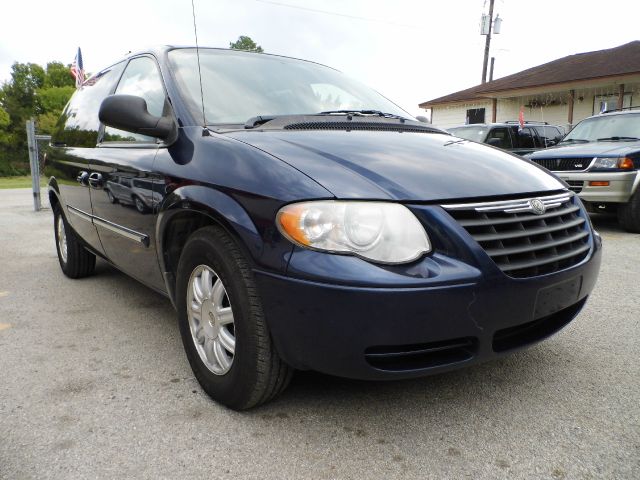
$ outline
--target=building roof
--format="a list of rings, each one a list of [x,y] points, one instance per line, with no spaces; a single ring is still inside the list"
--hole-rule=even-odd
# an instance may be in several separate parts
[[[546,85],[567,83],[584,80],[590,80],[599,78],[633,74],[640,74],[640,41],[634,41],[614,48],[571,55],[498,79],[441,97],[421,103],[419,108],[428,108],[435,105],[487,98],[491,93],[526,88],[538,87]]]

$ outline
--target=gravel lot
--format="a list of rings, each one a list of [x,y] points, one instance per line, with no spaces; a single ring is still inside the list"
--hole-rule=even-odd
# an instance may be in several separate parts
[[[287,391],[275,402],[243,414],[230,411],[209,400],[193,378],[182,349],[175,317],[169,301],[100,261],[95,276],[74,282],[61,274],[55,252],[51,210],[33,213],[30,190],[1,190],[0,205],[0,479],[55,478],[181,478],[188,477],[226,479],[461,478],[640,479],[640,236],[622,232],[611,217],[597,216],[593,219],[605,242],[603,265],[598,285],[584,311],[568,328],[544,343],[501,360],[447,374],[417,380],[385,383],[356,382],[312,373],[298,373]]]

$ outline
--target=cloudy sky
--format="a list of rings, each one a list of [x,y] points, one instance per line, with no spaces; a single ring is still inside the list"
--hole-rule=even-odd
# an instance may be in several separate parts
[[[417,103],[479,84],[481,75],[484,39],[479,33],[479,20],[483,11],[488,11],[488,0],[195,0],[200,45],[226,47],[240,35],[249,35],[268,52],[312,60],[332,66],[373,87],[415,115],[420,114]],[[34,0],[5,2],[0,27],[0,82],[9,79],[11,64],[16,61],[45,64],[53,59],[71,64],[77,47],[81,46],[86,70],[94,72],[128,53],[155,44],[194,44],[191,0],[110,0],[106,1]],[[601,2],[545,0],[496,0],[495,12],[503,18],[502,31],[492,40],[492,55],[496,56],[495,79],[570,54],[608,48],[639,39],[640,2],[636,0],[607,0],[605,10]]]

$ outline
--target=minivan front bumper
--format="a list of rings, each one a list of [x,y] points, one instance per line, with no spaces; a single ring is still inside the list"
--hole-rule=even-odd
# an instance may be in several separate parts
[[[601,259],[601,239],[591,230],[589,254],[577,265],[555,273],[523,279],[506,276],[466,233],[453,232],[445,249],[449,256],[437,251],[409,267],[380,267],[354,257],[333,255],[296,248],[290,258],[288,276],[256,271],[256,277],[270,331],[281,358],[297,369],[310,369],[334,375],[362,379],[391,379],[416,377],[449,370],[489,359],[537,342],[560,330],[578,314],[595,285]]]

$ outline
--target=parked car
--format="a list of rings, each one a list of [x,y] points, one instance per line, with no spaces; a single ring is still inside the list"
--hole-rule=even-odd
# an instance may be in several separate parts
[[[529,154],[534,151],[556,145],[564,136],[564,127],[544,123],[532,122],[526,122],[523,128],[516,120],[503,123],[481,124],[466,125],[450,128],[446,130],[453,135],[465,139],[487,144],[521,155]]]
[[[154,191],[154,183],[148,179],[133,178],[127,175],[111,174],[105,184],[104,191],[111,203],[119,203],[128,205],[132,205],[141,213],[145,213],[154,208],[162,198],[161,195]]]
[[[92,274],[97,256],[169,298],[176,309],[185,352],[196,377],[209,396],[233,409],[245,409],[270,400],[286,387],[294,369],[310,369],[351,378],[394,379],[422,376],[469,365],[526,347],[551,335],[569,323],[583,307],[597,280],[602,246],[577,196],[543,169],[501,151],[456,138],[414,119],[387,99],[333,69],[310,62],[273,55],[214,49],[166,47],[134,55],[95,74],[71,97],[53,134],[49,166],[56,174],[48,182],[59,262],[64,274],[74,279]],[[110,202],[104,186],[122,177],[151,181],[162,196],[153,210],[143,215]]]
[[[528,159],[552,171],[569,185],[570,189],[577,193],[586,205],[592,209],[616,210],[620,225],[630,232],[640,233],[640,110],[628,110],[607,113],[590,117],[578,123],[557,147],[531,154]]]

